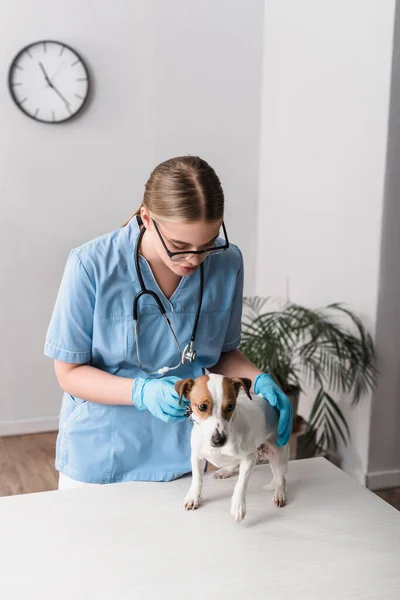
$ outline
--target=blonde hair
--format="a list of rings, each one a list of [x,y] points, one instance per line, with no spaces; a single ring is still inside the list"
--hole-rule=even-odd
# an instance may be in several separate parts
[[[131,219],[140,214],[142,206],[146,207],[153,218],[165,221],[183,221],[192,222],[202,220],[213,222],[223,219],[224,203],[224,195],[220,180],[212,167],[204,160],[195,156],[185,156],[170,159],[158,165],[151,174],[146,184],[143,200],[141,205],[123,226],[127,225]]]

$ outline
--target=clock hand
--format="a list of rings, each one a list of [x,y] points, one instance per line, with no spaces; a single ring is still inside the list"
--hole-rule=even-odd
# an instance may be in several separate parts
[[[52,75],[50,79],[52,80],[50,81],[54,81],[55,77],[57,76],[59,72],[64,66],[64,62],[60,63],[57,69],[53,75]]]
[[[39,65],[42,71],[46,81],[50,87],[53,87],[51,82],[47,74],[47,73],[44,68],[43,64],[40,62],[39,61]]]
[[[68,109],[69,109],[70,104],[67,100],[56,87],[52,84],[51,83],[51,87],[54,91],[63,101]]]
[[[40,61],[39,65],[44,75],[46,81],[53,91],[62,99],[66,106],[69,111],[70,104],[67,100],[61,93],[53,84],[49,78],[43,65]]]

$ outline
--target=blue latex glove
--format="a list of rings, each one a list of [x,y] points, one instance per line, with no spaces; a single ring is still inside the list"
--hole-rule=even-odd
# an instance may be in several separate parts
[[[181,379],[177,377],[172,376],[155,379],[135,378],[132,389],[132,400],[136,408],[140,411],[147,410],[155,417],[167,423],[174,422],[179,422],[184,420],[186,407],[184,402],[179,406],[179,396],[174,387],[175,382]]]
[[[260,394],[268,401],[271,406],[276,407],[279,412],[278,435],[277,446],[282,446],[288,443],[292,431],[293,419],[293,412],[292,405],[289,399],[278,386],[269,374],[259,374],[254,381],[254,391],[256,394]]]

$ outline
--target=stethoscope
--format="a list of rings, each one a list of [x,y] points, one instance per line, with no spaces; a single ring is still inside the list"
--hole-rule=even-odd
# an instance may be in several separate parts
[[[152,375],[158,374],[162,375],[170,371],[177,369],[182,365],[188,362],[193,362],[196,357],[196,351],[194,347],[195,340],[203,297],[204,277],[204,267],[202,262],[200,265],[200,285],[197,310],[193,327],[190,343],[186,345],[183,351],[182,351],[178,340],[168,318],[164,307],[158,295],[154,292],[146,288],[141,271],[139,257],[139,252],[140,244],[146,229],[143,227],[139,233],[135,250],[135,266],[141,289],[135,296],[133,304],[133,318],[135,330],[136,346],[136,352],[139,367],[146,373]],[[179,363],[172,367],[165,366],[155,371],[149,370],[142,365],[140,357],[139,340],[138,311],[138,301],[145,295],[152,296],[173,337],[179,353],[180,358]]]

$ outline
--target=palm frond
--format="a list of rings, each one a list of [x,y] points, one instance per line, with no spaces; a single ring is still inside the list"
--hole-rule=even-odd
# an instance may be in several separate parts
[[[270,373],[281,387],[292,385],[302,389],[303,383],[318,389],[310,416],[307,434],[311,435],[312,428],[316,428],[318,432],[317,444],[321,447],[337,447],[339,435],[343,443],[347,443],[350,433],[347,423],[342,412],[330,393],[342,393],[352,395],[351,405],[357,404],[364,395],[375,388],[378,374],[374,346],[372,337],[357,315],[340,303],[331,304],[325,308],[311,309],[293,303],[277,302],[270,298],[245,298],[246,314],[243,319],[241,351],[260,369]],[[272,300],[275,304],[271,310]],[[268,311],[262,312],[268,306]]]
[[[331,410],[335,412],[345,428],[348,438],[350,438],[350,431],[346,420],[341,410],[338,405],[334,400],[329,394],[325,392],[325,396]],[[340,427],[338,424],[337,428],[340,429]]]

